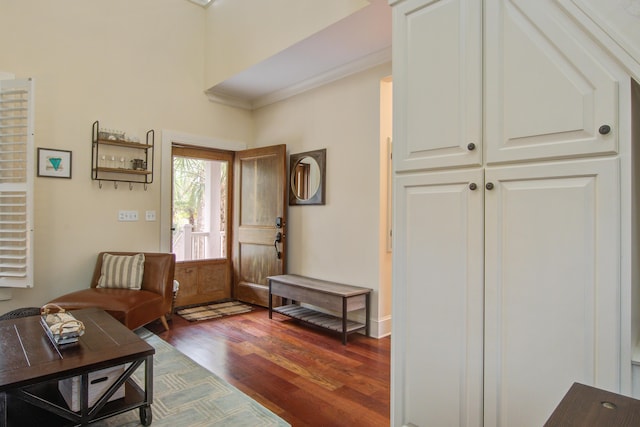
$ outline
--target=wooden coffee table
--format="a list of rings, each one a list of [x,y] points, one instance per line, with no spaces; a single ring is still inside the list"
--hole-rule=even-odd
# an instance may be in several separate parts
[[[85,324],[86,331],[77,344],[65,347],[56,348],[46,335],[38,316],[0,321],[0,427],[46,425],[47,427],[72,423],[76,425],[84,425],[128,411],[139,409],[141,423],[146,426],[152,424],[151,407],[153,391],[153,362],[154,348],[105,312],[98,309],[84,309],[71,312]],[[88,407],[89,395],[89,372],[126,364],[124,372],[92,407]],[[58,380],[80,376],[79,396],[81,409],[77,412],[71,411],[58,390]],[[144,390],[135,383],[130,375],[143,363],[145,364],[145,379]],[[124,384],[126,397],[109,402],[108,398]]]

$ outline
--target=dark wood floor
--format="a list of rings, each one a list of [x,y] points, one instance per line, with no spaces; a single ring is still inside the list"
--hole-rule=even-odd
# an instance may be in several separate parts
[[[348,344],[344,347],[337,335],[302,325],[275,312],[271,321],[265,308],[256,307],[253,312],[191,324],[175,314],[170,323],[171,331],[165,331],[159,321],[146,327],[190,357],[259,402],[295,427],[318,426],[388,426],[390,422],[390,338],[374,339],[358,334],[350,334]]]

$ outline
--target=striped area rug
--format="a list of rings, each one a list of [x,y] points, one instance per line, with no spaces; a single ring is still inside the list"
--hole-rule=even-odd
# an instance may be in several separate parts
[[[217,303],[182,309],[175,312],[177,314],[189,321],[199,321],[213,319],[231,315],[244,313],[252,311],[252,307],[237,301],[229,301],[227,302]]]

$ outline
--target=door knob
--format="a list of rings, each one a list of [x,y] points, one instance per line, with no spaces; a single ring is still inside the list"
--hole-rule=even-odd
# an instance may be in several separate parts
[[[476,146],[474,143],[469,143],[467,146],[468,150],[471,151],[475,150]]]
[[[490,182],[487,182],[485,186],[487,190],[492,190],[494,188],[494,184]]]
[[[605,135],[609,133],[610,133],[611,129],[612,128],[608,125],[603,125],[599,127],[599,132],[601,135]]]
[[[469,189],[472,190],[472,191],[477,189],[477,184],[475,183],[470,183],[469,185]]]

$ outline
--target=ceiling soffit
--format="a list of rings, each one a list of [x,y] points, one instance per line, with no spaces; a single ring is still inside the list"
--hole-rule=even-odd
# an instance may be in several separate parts
[[[371,0],[371,4],[355,13],[298,43],[210,88],[205,92],[211,101],[246,109],[255,109],[375,66],[391,61],[391,8],[386,0]]]

